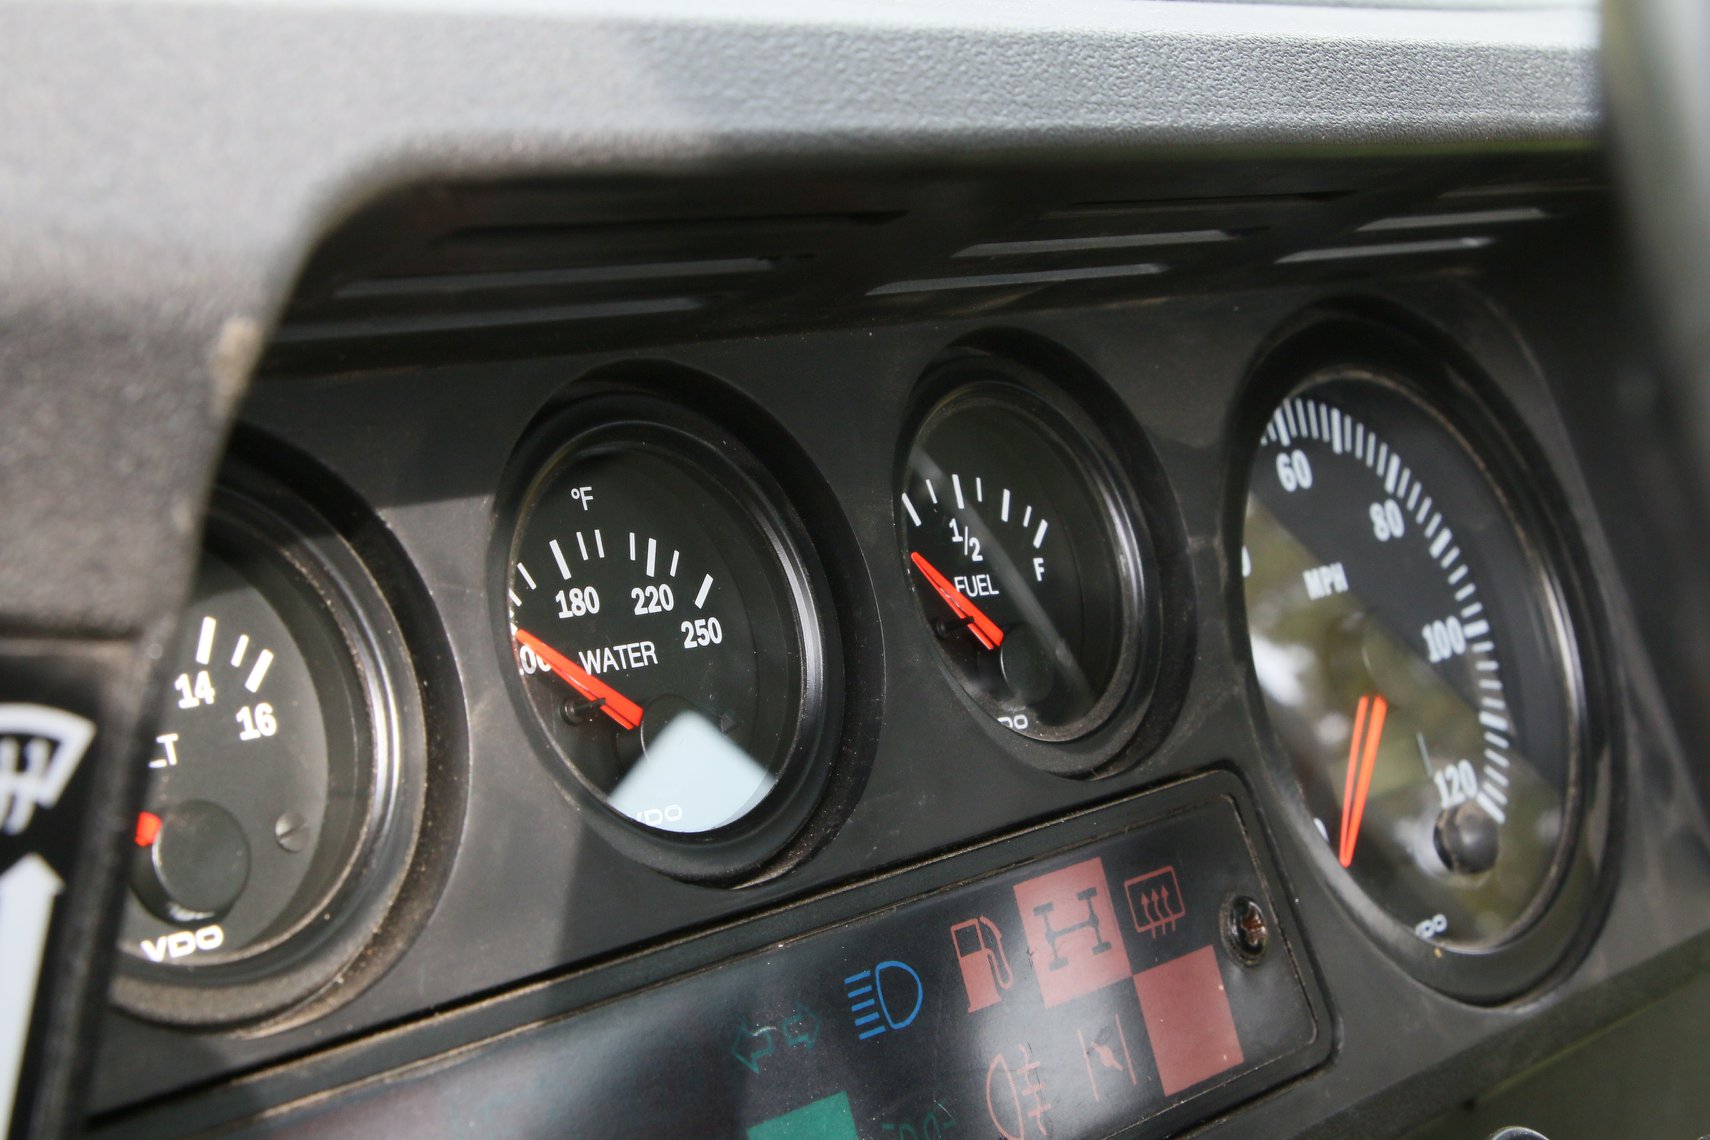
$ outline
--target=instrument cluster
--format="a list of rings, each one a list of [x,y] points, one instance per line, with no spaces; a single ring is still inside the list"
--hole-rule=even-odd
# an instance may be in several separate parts
[[[574,850],[586,868],[542,854],[531,884],[486,881],[445,905],[520,944],[533,937],[526,914],[506,904],[561,883],[573,946],[609,952],[887,868],[849,850],[889,851],[893,866],[1211,772],[1231,773],[1244,843],[1263,845],[1248,809],[1289,840],[1282,864],[1317,878],[1376,954],[1449,1000],[1488,1004],[1536,989],[1569,957],[1595,908],[1613,764],[1602,620],[1549,460],[1504,388],[1451,341],[1392,313],[1331,305],[1280,312],[1230,388],[1229,419],[1216,428],[1215,477],[1172,482],[1181,429],[1160,425],[1099,363],[1039,334],[982,329],[875,386],[888,400],[889,438],[813,417],[791,429],[713,370],[635,360],[596,365],[540,385],[500,453],[439,495],[479,505],[379,553],[295,479],[296,456],[254,463],[238,450],[215,500],[193,599],[168,663],[144,809],[137,819],[115,1002],[130,1015],[162,1025],[265,1036],[350,1003],[384,971],[347,984],[375,941],[459,951],[429,930],[432,905],[398,904],[431,862],[467,876],[529,855]],[[1244,854],[1227,897],[1184,880],[1211,874],[1212,855],[1160,857],[1124,884],[1135,929],[1151,943],[1189,917],[1223,947],[1223,985],[1257,966],[1279,926],[1302,1058],[1320,1047],[1312,971],[1298,957],[1323,930],[1297,930],[1265,855]],[[990,913],[962,916],[941,950],[994,963],[969,1013],[1000,1000],[1021,970]],[[400,584],[419,571],[446,623],[457,628],[428,671],[413,632],[435,609]],[[458,735],[431,726],[461,690],[469,694],[468,770],[433,761]],[[1195,684],[1222,684],[1217,713],[1177,730]],[[833,448],[865,474],[821,470],[808,453]],[[425,479],[439,460],[392,445]],[[370,505],[393,520],[403,500]]]

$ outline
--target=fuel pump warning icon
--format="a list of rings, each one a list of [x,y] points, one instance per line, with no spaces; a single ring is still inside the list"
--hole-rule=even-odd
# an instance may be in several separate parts
[[[1009,990],[1013,984],[1013,975],[1004,950],[1001,932],[988,918],[981,916],[951,926],[950,933],[957,956],[968,1001],[968,1012],[972,1013],[1000,1002],[1004,991]]]

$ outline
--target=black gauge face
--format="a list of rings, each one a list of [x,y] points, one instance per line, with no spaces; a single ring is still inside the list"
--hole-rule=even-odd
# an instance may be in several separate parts
[[[549,464],[527,495],[510,548],[506,580],[510,636],[526,700],[562,759],[613,811],[656,831],[700,834],[735,826],[768,799],[797,752],[808,692],[819,667],[820,646],[799,612],[808,598],[799,565],[741,473],[687,437],[662,428],[634,427],[587,434]]]
[[[955,393],[928,416],[911,448],[898,505],[905,569],[948,668],[982,710],[1017,733],[1048,742],[1074,739],[1100,727],[1129,689],[1138,656],[1138,555],[1101,468],[1084,458],[1095,454],[1093,444],[1027,391],[1007,383],[978,382]]]
[[[368,830],[377,779],[373,751],[363,749],[361,688],[347,647],[316,594],[283,559],[245,544],[214,539],[202,559],[193,598],[173,653],[149,771],[145,805],[137,820],[121,946],[126,954],[152,967],[197,967],[241,960],[278,945],[311,920],[344,879]]]
[[[1270,717],[1313,824],[1353,885],[1424,941],[1465,948],[1489,947],[1511,937],[1542,909],[1564,857],[1577,772],[1577,687],[1558,593],[1484,466],[1452,428],[1407,388],[1372,374],[1342,369],[1320,374],[1292,392],[1268,422],[1254,464],[1247,503],[1242,558],[1253,665]]]

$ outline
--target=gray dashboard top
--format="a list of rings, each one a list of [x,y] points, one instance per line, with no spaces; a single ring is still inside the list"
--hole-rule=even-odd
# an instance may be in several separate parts
[[[413,177],[550,171],[690,169],[774,155],[935,161],[983,154],[1150,151],[1177,146],[1307,147],[1585,141],[1597,130],[1596,17],[1585,9],[1449,11],[1106,0],[901,3],[646,0],[632,3],[371,3],[0,3],[0,551],[0,632],[151,636],[184,588],[205,485],[236,398],[314,237],[365,198]]]

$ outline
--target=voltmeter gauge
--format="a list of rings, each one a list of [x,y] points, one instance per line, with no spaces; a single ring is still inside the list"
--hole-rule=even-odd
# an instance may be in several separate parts
[[[504,630],[520,694],[545,740],[577,787],[655,842],[649,851],[671,853],[673,871],[711,877],[727,872],[767,845],[752,834],[770,828],[776,839],[792,829],[778,821],[811,801],[804,788],[818,783],[826,638],[802,533],[756,465],[708,425],[684,426],[681,414],[661,405],[656,422],[625,419],[580,431],[552,451],[527,482],[504,554]]]
[[[905,571],[946,668],[981,711],[1014,732],[1039,741],[1064,742],[1099,729],[1131,692],[1147,631],[1141,629],[1142,563],[1127,495],[1090,426],[1066,401],[1047,399],[1045,382],[1005,363],[977,359],[953,365],[935,379],[952,385],[948,394],[927,412],[909,448],[896,503]]]
[[[140,1012],[183,1022],[220,1022],[258,1016],[302,998],[328,979],[373,931],[350,929],[357,918],[373,918],[395,888],[411,839],[420,790],[397,791],[403,749],[399,710],[410,702],[392,693],[392,682],[407,679],[393,636],[377,634],[375,622],[390,624],[366,575],[344,543],[235,492],[221,491],[216,500],[185,623],[170,651],[142,810],[135,821],[120,947],[128,962],[116,988],[120,1002]]]
[[[1441,962],[1450,949],[1472,957],[1510,943],[1538,920],[1564,879],[1583,801],[1586,755],[1579,655],[1562,587],[1534,529],[1527,499],[1427,396],[1404,376],[1358,364],[1324,367],[1301,378],[1266,420],[1251,474],[1240,555],[1253,666],[1267,712],[1318,840],[1333,859],[1332,877],[1366,910],[1374,906],[1421,962]]]

